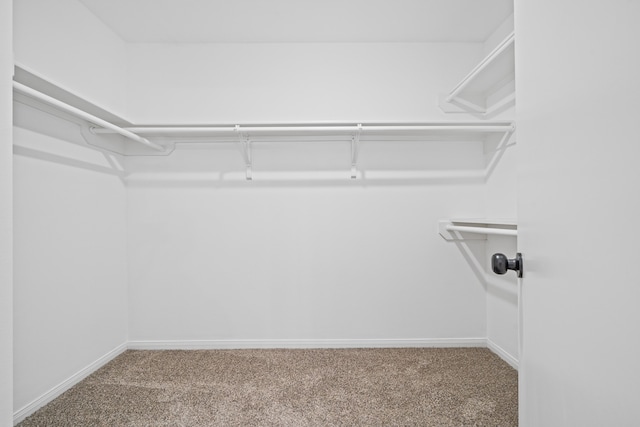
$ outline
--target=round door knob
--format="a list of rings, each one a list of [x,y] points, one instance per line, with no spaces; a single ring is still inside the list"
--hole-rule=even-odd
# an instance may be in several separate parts
[[[517,272],[519,278],[521,278],[523,274],[523,264],[522,255],[519,253],[517,253],[515,258],[511,259],[507,258],[504,254],[500,253],[494,253],[491,259],[491,263],[493,272],[500,275],[504,274],[509,270],[513,270]]]

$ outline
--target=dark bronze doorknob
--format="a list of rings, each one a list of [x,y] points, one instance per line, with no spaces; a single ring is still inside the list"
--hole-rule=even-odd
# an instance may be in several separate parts
[[[515,259],[508,259],[505,255],[500,253],[497,253],[492,256],[491,263],[493,272],[501,275],[505,274],[508,270],[512,270],[516,271],[519,278],[523,277],[523,262],[521,253],[517,253]]]

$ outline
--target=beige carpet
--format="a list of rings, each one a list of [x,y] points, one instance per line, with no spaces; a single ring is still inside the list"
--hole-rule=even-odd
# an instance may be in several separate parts
[[[37,426],[437,426],[517,426],[517,372],[488,350],[479,348],[459,349],[365,349],[162,351],[127,351],[21,423],[20,427]]]

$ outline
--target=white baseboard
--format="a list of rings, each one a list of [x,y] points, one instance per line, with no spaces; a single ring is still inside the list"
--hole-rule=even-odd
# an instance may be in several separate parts
[[[136,350],[205,349],[243,349],[266,348],[391,348],[418,347],[486,347],[486,338],[453,338],[451,339],[328,339],[298,340],[294,339],[288,340],[149,340],[129,341],[128,348]]]
[[[98,369],[122,353],[127,350],[127,344],[123,343],[76,373],[48,391],[30,403],[20,409],[13,414],[13,422],[15,426],[37,410],[50,402]]]
[[[507,363],[517,370],[519,365],[518,359],[513,356],[501,347],[489,339],[487,339],[486,344],[487,348],[488,348],[502,359]]]

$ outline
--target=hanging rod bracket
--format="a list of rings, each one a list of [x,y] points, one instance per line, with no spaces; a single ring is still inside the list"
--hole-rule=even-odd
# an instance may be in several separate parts
[[[358,124],[357,129],[351,139],[351,179],[357,179],[357,163],[359,146],[360,138],[362,130],[362,124]]]
[[[252,161],[251,140],[247,135],[243,134],[241,130],[239,125],[235,125],[234,129],[237,133],[240,145],[245,163],[246,169],[246,180],[251,182],[252,178]]]

